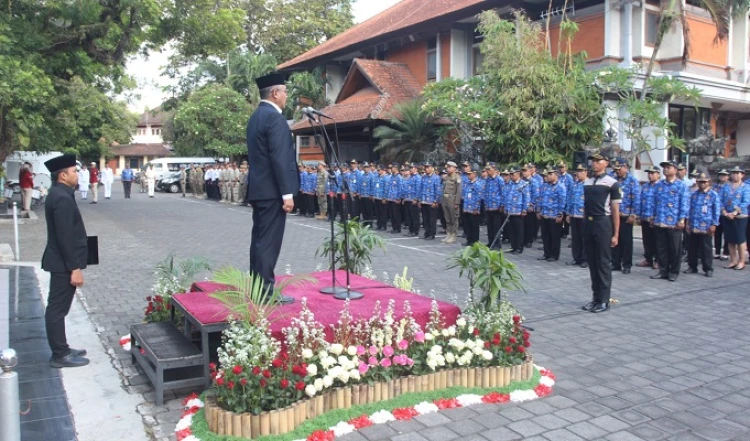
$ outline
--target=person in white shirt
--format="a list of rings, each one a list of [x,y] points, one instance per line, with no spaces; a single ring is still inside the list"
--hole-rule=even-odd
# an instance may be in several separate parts
[[[110,199],[111,195],[112,185],[114,181],[114,172],[110,167],[106,166],[102,171],[101,175],[102,182],[104,186],[104,193],[105,199]]]
[[[79,190],[81,194],[81,200],[87,200],[89,185],[90,174],[88,170],[86,165],[82,165],[80,172],[79,170],[78,182]]]
[[[155,180],[156,174],[153,169],[153,165],[150,163],[146,171],[146,177],[148,189],[148,194],[150,198],[154,198]]]

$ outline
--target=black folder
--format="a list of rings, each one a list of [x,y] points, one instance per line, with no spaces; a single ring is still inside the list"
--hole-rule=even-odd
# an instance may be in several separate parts
[[[99,265],[98,236],[88,236],[87,239],[88,254],[87,259],[87,265]]]

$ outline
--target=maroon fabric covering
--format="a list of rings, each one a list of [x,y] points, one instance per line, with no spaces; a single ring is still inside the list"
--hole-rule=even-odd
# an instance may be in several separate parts
[[[327,326],[326,332],[328,339],[332,339],[331,326],[337,322],[344,302],[318,292],[320,288],[331,286],[331,272],[319,272],[311,275],[318,280],[315,285],[307,284],[285,288],[284,295],[295,297],[295,303],[278,307],[271,314],[273,337],[283,341],[282,328],[289,326],[291,319],[297,316],[301,310],[301,299],[306,296],[308,307],[314,314],[317,321]],[[366,319],[371,317],[376,300],[381,302],[381,309],[384,313],[391,298],[396,302],[395,319],[399,320],[403,315],[403,301],[409,300],[415,321],[423,326],[428,322],[431,305],[431,298],[401,290],[385,284],[356,275],[351,275],[351,289],[365,294],[363,299],[350,302],[350,313],[356,319]],[[228,309],[219,301],[211,297],[211,293],[221,289],[222,285],[210,282],[196,282],[191,288],[191,293],[177,294],[173,296],[173,300],[178,302],[203,324],[213,324],[226,321],[229,314]],[[446,325],[454,324],[460,311],[456,305],[438,301],[438,306],[444,317]],[[339,271],[336,276],[339,283],[345,281],[345,272]]]

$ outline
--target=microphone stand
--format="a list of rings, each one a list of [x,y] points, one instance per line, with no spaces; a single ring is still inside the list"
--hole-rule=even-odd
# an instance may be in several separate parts
[[[335,216],[330,216],[331,246],[331,260],[332,286],[327,288],[323,288],[318,291],[324,294],[333,294],[335,299],[342,300],[357,300],[364,297],[362,293],[352,291],[350,287],[349,254],[348,213],[351,195],[348,183],[345,179],[342,179],[343,190],[342,195],[343,199],[342,203],[344,232],[344,247],[343,249],[346,272],[346,287],[342,288],[336,287],[335,244]],[[333,183],[337,181],[333,168],[333,163],[339,163],[339,152],[337,152],[338,144],[335,149],[324,125],[321,120],[316,121],[310,114],[306,113],[316,134],[315,123],[319,123],[319,129],[322,134],[321,138],[325,144],[323,149],[324,159],[329,167],[328,176],[329,182]]]

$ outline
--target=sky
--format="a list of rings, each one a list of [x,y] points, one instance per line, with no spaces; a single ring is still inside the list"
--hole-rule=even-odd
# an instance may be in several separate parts
[[[161,52],[152,52],[148,58],[141,56],[134,57],[127,64],[128,73],[135,78],[139,86],[138,90],[132,92],[141,97],[128,104],[131,111],[142,112],[147,108],[151,109],[160,105],[167,96],[161,89],[171,84],[170,78],[161,77],[161,70],[166,63],[170,54],[170,50],[166,49]],[[352,7],[355,23],[359,23],[367,19],[399,2],[401,0],[357,0]]]

